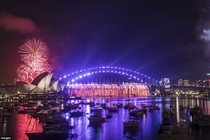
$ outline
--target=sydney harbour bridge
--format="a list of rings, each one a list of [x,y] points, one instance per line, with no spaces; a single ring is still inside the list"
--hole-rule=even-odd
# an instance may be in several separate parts
[[[70,96],[91,97],[145,97],[150,96],[150,87],[153,85],[158,85],[158,81],[148,76],[137,71],[126,68],[121,67],[107,66],[102,66],[98,67],[95,67],[78,70],[70,73],[59,78],[53,77],[59,80],[53,81],[54,86],[56,83],[62,83],[59,85],[64,85],[64,89],[68,92]],[[50,89],[50,87],[45,87],[45,85],[52,85],[48,83],[52,77],[52,74],[46,75],[48,74],[44,73],[36,77],[32,83],[27,84],[23,84],[25,91],[20,93],[31,94],[37,94],[40,88],[44,86],[44,89]],[[16,84],[17,85],[0,85],[0,89],[7,89],[7,90],[11,89],[9,92],[13,91],[15,87],[20,86]],[[45,93],[47,93],[48,90],[45,90]],[[39,79],[40,82],[35,80]],[[39,88],[33,88],[37,86]]]
[[[139,71],[134,71],[130,69],[119,67],[105,66],[103,66],[99,67],[94,67],[80,70],[73,72],[70,73],[58,79],[64,83],[67,83],[68,91],[70,95],[75,95],[83,97],[145,97],[150,95],[150,88],[148,88],[152,85],[158,85],[158,81],[148,76],[138,72]]]
[[[156,94],[162,95],[168,92],[172,93],[176,96],[185,95],[195,96],[200,95],[205,96],[210,94],[210,87],[186,86],[179,86],[175,84],[171,84],[167,89],[164,83],[160,84],[160,80],[154,79],[149,76],[144,74],[137,71],[126,68],[113,66],[101,66],[99,67],[94,67],[78,70],[65,75],[64,75],[58,79],[66,84],[68,88],[68,92],[72,95],[84,96],[97,97],[142,97],[149,96],[154,93]]]
[[[105,66],[101,66],[103,67],[93,67],[91,68],[83,69],[70,73],[59,78],[59,80],[66,82],[70,84],[77,83],[101,83],[103,84],[108,83],[115,84],[130,83],[140,83],[147,84],[151,85],[158,84],[158,80],[152,79],[152,78],[148,76],[138,72],[139,71],[134,71],[130,69],[119,67]]]
[[[93,97],[146,97],[151,95],[152,91],[159,92],[160,96],[165,89],[164,85],[160,85],[159,80],[154,79],[149,76],[144,74],[137,71],[126,68],[113,66],[100,66],[98,67],[93,67],[74,71],[63,76],[59,78],[54,77],[57,81],[65,86],[65,90],[69,93],[70,96]],[[210,93],[210,87],[205,87],[183,86],[171,85],[169,90],[178,95],[185,94],[204,94],[206,95]],[[1,85],[0,87],[1,93],[13,94],[17,85]]]

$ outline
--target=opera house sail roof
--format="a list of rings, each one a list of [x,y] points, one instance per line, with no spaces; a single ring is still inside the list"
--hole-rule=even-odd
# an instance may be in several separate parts
[[[53,73],[48,74],[50,73],[44,72],[46,73],[43,73],[39,75],[30,83],[21,82],[21,81],[16,83],[17,88],[19,92],[24,93],[47,93],[57,91],[62,89],[63,85],[60,85],[58,81],[53,78]]]

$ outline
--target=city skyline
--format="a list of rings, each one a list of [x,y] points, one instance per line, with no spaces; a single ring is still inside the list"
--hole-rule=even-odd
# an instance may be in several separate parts
[[[138,71],[155,79],[167,77],[173,80],[177,80],[181,78],[193,80],[203,79],[207,77],[209,62],[209,15],[210,11],[208,9],[209,3],[205,0],[200,1],[196,0],[179,1],[165,0],[156,1],[148,0],[134,1],[130,2],[126,1],[102,1],[104,2],[93,1],[89,2],[85,1],[69,1],[65,0],[61,1],[40,1],[42,0],[32,1],[21,0],[15,2],[3,0],[0,6],[0,61],[1,65],[0,74],[0,83],[12,83],[16,76],[16,70],[21,61],[17,52],[19,47],[27,40],[35,37],[45,42],[51,52],[52,64],[55,68],[54,72],[57,79],[67,73],[86,68],[105,65],[106,66],[114,66],[123,67]]]

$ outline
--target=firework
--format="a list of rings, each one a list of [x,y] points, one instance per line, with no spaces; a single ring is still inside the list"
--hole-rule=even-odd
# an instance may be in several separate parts
[[[49,50],[45,42],[43,42],[37,39],[33,38],[33,39],[26,41],[23,45],[19,47],[19,49],[18,53],[20,53],[21,61],[23,62],[17,69],[17,76],[16,81],[21,81],[29,83],[31,83],[34,78],[40,74],[44,72],[49,72],[49,73],[53,70],[48,61],[49,51]]]
[[[69,92],[70,96],[72,92],[79,96],[84,97],[145,97],[149,96],[150,92],[148,86],[143,84],[135,83],[123,83],[122,85],[116,84],[68,84]]]

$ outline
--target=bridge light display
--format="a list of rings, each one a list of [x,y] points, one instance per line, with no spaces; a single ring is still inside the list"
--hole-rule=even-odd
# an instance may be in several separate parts
[[[122,75],[129,77],[131,78],[129,79],[134,79],[138,81],[141,81],[142,84],[144,81],[148,81],[146,82],[148,83],[152,82],[157,84],[157,80],[149,80],[152,79],[148,76],[140,73],[139,72],[130,70],[130,69],[118,67],[102,66],[100,67],[94,67],[81,70],[74,72],[72,72],[70,76],[70,74],[66,76],[67,80],[68,78],[76,80],[81,79],[82,79],[87,76],[93,75],[94,74],[107,73],[111,73],[118,74],[124,76]],[[59,79],[61,80],[66,79],[64,78],[64,77]]]
[[[68,92],[70,96],[74,95],[82,97],[146,97],[150,95],[150,91],[147,85],[143,84],[135,83],[125,83],[118,85],[120,84],[92,84],[94,83],[88,84],[81,84],[75,83],[77,84],[68,84]]]
[[[112,97],[124,96],[139,97],[144,97],[149,95],[149,87],[151,83],[156,84],[157,80],[149,80],[152,79],[148,76],[132,70],[125,68],[120,67],[100,66],[101,67],[96,67],[88,68],[74,72],[73,72],[65,78],[63,77],[59,78],[59,80],[63,82],[68,81],[70,82],[66,85],[68,85],[70,94],[76,94],[77,96],[88,97],[95,96],[93,97],[99,97],[99,95],[105,97],[111,96]],[[113,78],[109,81],[107,81],[107,77],[110,78],[107,74],[111,75],[110,77]],[[120,77],[125,80],[123,81],[119,82],[119,77]],[[94,77],[97,78],[99,77],[101,78],[94,80]],[[100,77],[100,76],[104,75],[106,77]],[[87,78],[90,77],[91,75],[91,78]],[[93,94],[94,91],[94,95]]]

